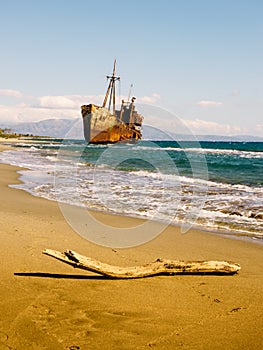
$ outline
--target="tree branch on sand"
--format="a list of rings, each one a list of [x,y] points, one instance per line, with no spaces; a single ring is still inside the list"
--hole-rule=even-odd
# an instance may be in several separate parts
[[[59,252],[54,250],[46,249],[42,253],[52,257],[53,257],[76,268],[87,270],[109,277],[114,278],[126,279],[147,277],[157,275],[197,274],[233,275],[239,271],[241,267],[236,263],[224,261],[189,261],[173,260],[157,259],[156,261],[141,266],[127,267],[115,266],[107,264],[95,259],[81,255],[71,250],[67,250],[63,252]]]

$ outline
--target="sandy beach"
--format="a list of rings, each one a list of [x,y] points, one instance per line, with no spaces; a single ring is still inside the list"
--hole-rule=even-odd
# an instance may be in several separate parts
[[[263,245],[226,238],[215,234],[193,230],[182,236],[178,227],[169,226],[160,236],[144,245],[127,249],[112,249],[93,244],[81,237],[67,224],[56,202],[34,197],[24,191],[11,188],[7,185],[18,183],[18,168],[0,163],[1,273],[0,292],[1,298],[0,349],[24,350],[95,349],[240,349],[260,349],[262,345],[263,328],[262,309],[263,281],[262,271],[263,263]],[[69,249],[114,265],[131,266],[153,261],[157,258],[192,260],[229,260],[241,264],[241,271],[235,276],[213,276],[197,275],[159,276],[141,279],[127,280],[113,280],[88,272],[77,270],[42,254],[44,248],[62,251]],[[126,226],[139,224],[139,219],[128,218],[96,213],[96,217],[109,225]]]

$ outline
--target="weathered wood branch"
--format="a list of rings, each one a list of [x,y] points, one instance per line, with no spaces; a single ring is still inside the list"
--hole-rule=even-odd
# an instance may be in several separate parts
[[[46,249],[42,252],[47,255],[55,258],[76,268],[82,269],[90,271],[113,278],[139,278],[163,274],[165,275],[184,274],[225,274],[232,275],[236,273],[240,270],[240,264],[224,261],[181,261],[158,259],[156,261],[141,266],[127,267],[114,266],[102,262],[79,254],[71,250],[67,250],[64,252],[60,252],[48,249]]]

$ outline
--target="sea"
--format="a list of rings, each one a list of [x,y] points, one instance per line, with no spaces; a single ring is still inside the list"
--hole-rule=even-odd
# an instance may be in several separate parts
[[[243,238],[263,243],[263,142],[231,142],[193,141],[151,141],[143,140],[135,144],[88,145],[82,140],[33,138],[24,143],[13,144],[13,149],[0,153],[0,162],[26,168],[19,171],[21,183],[10,186],[27,191],[33,195],[97,211],[163,222],[174,225],[185,225],[186,229],[193,227],[237,238]]]

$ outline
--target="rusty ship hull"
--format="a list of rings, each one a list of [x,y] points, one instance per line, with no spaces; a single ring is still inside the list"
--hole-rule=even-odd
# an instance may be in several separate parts
[[[108,109],[92,104],[88,105],[82,106],[82,112],[84,133],[85,141],[88,143],[114,143],[123,141],[136,143],[142,136],[139,126],[134,123],[126,123],[120,120],[114,115],[109,112]]]

